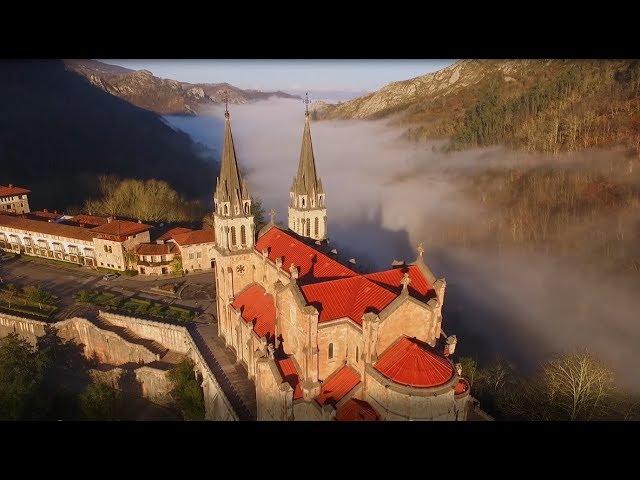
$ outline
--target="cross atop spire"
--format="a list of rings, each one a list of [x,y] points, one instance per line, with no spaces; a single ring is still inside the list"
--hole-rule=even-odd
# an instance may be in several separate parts
[[[305,105],[305,120],[302,143],[297,174],[293,181],[292,191],[300,195],[306,195],[310,197],[318,194],[323,193],[322,183],[317,175],[313,149],[311,137],[308,107],[309,103],[308,92],[304,101]]]
[[[422,242],[420,242],[417,246],[416,250],[420,258],[423,257],[425,250]]]
[[[228,91],[226,88],[223,92],[223,96],[225,104],[225,112],[224,114],[226,118],[229,118],[228,103],[229,98]]]
[[[214,199],[218,202],[229,202],[230,211],[226,214],[236,215],[241,213],[246,215],[244,201],[250,201],[250,195],[247,187],[241,175],[236,156],[235,148],[232,133],[228,109],[226,106],[225,113],[224,138],[222,152],[220,163],[220,171],[214,196]],[[225,104],[228,100],[228,96],[225,89]]]
[[[309,115],[309,111],[308,107],[310,102],[309,103],[308,92],[306,92],[305,97],[304,104],[305,102],[305,116],[308,117]]]

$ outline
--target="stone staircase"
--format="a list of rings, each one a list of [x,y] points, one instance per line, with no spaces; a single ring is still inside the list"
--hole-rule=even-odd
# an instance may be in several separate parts
[[[213,325],[192,325],[187,328],[199,350],[240,420],[248,421],[256,419],[257,408],[254,382],[248,378],[246,370],[236,362],[234,354],[226,348],[217,335],[217,328]]]

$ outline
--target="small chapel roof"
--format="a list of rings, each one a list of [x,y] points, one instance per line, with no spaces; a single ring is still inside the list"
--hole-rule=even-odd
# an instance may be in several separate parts
[[[360,383],[360,376],[352,367],[345,365],[329,376],[326,381],[322,383],[320,394],[315,399],[318,404],[322,406],[328,404],[335,405],[350,392]]]
[[[361,399],[351,398],[342,405],[337,411],[335,419],[338,421],[377,421],[381,419],[377,411],[367,402]]]
[[[429,388],[443,385],[452,379],[454,375],[454,368],[452,363],[427,344],[414,338],[403,336],[397,340],[383,352],[374,366],[377,371],[394,382],[399,384],[417,388]]]

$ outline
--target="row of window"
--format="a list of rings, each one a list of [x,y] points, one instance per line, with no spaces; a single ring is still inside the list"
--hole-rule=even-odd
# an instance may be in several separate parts
[[[26,198],[26,195],[21,195],[23,196],[19,196],[3,197],[2,200],[4,202],[9,201],[13,201],[18,200],[21,198]]]
[[[296,219],[296,225],[295,230],[301,235],[311,236],[311,219]],[[319,233],[319,218],[315,216],[314,223],[314,236],[318,237]]]
[[[5,210],[9,210],[15,207],[13,204],[5,204],[7,205],[3,205],[3,207]],[[24,208],[24,204],[22,203],[20,203],[19,206],[20,208]]]
[[[230,242],[231,246],[238,246],[237,240],[236,231],[236,226],[232,226],[230,229]],[[245,246],[247,243],[246,230],[245,225],[241,225],[240,230],[240,245]],[[220,229],[220,238],[224,238],[224,231],[222,227]]]
[[[106,264],[102,262],[100,262],[100,266],[105,266],[109,268],[116,269],[121,269],[121,266],[117,266],[117,267],[113,264],[106,263],[108,264]]]
[[[297,206],[301,208],[305,208],[307,205],[306,197],[304,196],[299,196],[298,199],[298,204]],[[324,195],[319,195],[318,198],[318,207],[324,207]],[[311,206],[312,208],[316,207],[315,202],[315,198],[313,195],[311,198]],[[294,194],[295,193],[291,192],[290,191],[290,196],[293,204]]]
[[[200,252],[198,252],[195,254],[195,258],[200,258],[202,257],[202,253]],[[194,259],[194,254],[193,252],[189,254],[189,259],[192,260]]]
[[[27,247],[33,247],[33,241],[31,237],[23,237],[22,243],[17,235],[9,235],[8,243],[21,244]],[[53,250],[63,253],[65,252],[64,245],[58,242],[52,242]],[[67,250],[69,254],[78,255],[79,253],[79,247],[75,245],[68,245]],[[50,249],[49,244],[46,240],[38,239],[36,243],[39,248]],[[94,253],[92,249],[85,248],[84,251],[85,256],[90,256]],[[3,232],[0,236],[0,240],[7,242],[7,236]]]
[[[218,212],[221,215],[229,215],[229,205],[225,203],[224,205],[220,205]],[[248,202],[244,202],[243,204],[244,214],[250,214],[250,203]],[[239,215],[239,208],[236,204],[235,209],[235,215]]]

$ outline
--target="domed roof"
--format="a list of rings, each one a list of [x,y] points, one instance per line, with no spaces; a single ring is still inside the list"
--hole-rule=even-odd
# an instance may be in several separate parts
[[[429,345],[414,338],[401,337],[380,356],[374,367],[380,373],[394,382],[399,384],[417,388],[427,388],[440,386],[451,380],[454,375],[454,368],[451,362],[443,356],[439,354]]]

